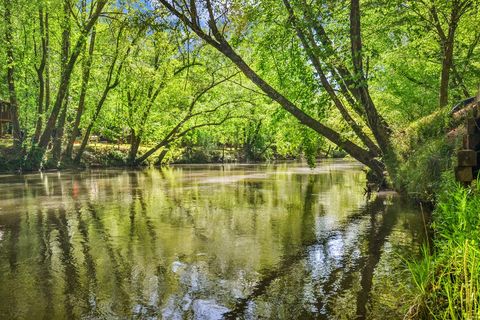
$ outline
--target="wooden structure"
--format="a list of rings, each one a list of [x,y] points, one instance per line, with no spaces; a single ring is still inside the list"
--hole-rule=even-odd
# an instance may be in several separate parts
[[[7,133],[11,132],[12,120],[12,116],[11,107],[10,103],[2,100],[0,100],[0,137],[1,137],[6,133]]]
[[[469,107],[469,113],[466,118],[465,123],[465,133],[463,137],[462,149],[457,152],[457,167],[455,167],[455,175],[457,180],[465,184],[470,184],[477,176],[480,170],[480,89],[477,95]]]

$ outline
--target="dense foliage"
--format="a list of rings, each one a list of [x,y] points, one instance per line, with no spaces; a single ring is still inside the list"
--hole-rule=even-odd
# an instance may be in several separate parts
[[[194,161],[262,160],[277,157],[297,157],[303,154],[312,162],[320,155],[331,156],[341,150],[367,165],[380,181],[384,179],[386,170],[395,175],[398,160],[391,136],[411,122],[475,93],[479,66],[478,62],[480,33],[476,28],[480,18],[476,0],[434,1],[367,0],[302,2],[295,0],[250,2],[233,0],[224,2],[202,1],[181,4],[173,1],[44,0],[40,1],[4,0],[1,7],[3,19],[0,28],[3,36],[0,54],[6,63],[1,65],[0,99],[11,106],[12,122],[2,124],[2,132],[11,131],[14,150],[9,151],[8,142],[2,142],[4,166],[30,169],[93,161],[95,153],[108,153],[121,164],[137,165],[147,161],[159,163],[173,160]],[[103,142],[102,148],[93,148],[97,139]]]

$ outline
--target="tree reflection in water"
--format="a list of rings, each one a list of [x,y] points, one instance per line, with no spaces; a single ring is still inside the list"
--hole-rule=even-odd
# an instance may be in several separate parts
[[[358,165],[348,162],[326,162],[311,170],[297,164],[242,166],[186,166],[144,171],[98,170],[76,173],[56,173],[3,177],[0,181],[0,299],[0,318],[131,318],[195,319],[316,318],[398,318],[405,310],[402,300],[406,293],[397,282],[409,283],[402,272],[400,255],[416,254],[423,238],[421,216],[416,208],[396,197],[378,197],[367,203],[363,196],[364,175]]]

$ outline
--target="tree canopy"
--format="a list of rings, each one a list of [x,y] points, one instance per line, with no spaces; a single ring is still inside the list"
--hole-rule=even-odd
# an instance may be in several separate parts
[[[88,155],[89,142],[99,139],[128,149],[122,161],[131,165],[174,160],[192,153],[193,148],[220,150],[225,161],[225,149],[241,160],[262,160],[274,157],[297,157],[303,154],[312,164],[317,156],[342,151],[368,166],[378,181],[383,181],[386,171],[394,172],[398,160],[392,135],[414,121],[439,110],[448,109],[455,103],[476,93],[479,70],[479,6],[476,0],[437,1],[365,0],[320,1],[288,0],[277,1],[209,0],[182,2],[174,0],[98,0],[94,1],[78,0],[4,0],[1,9],[4,18],[0,24],[3,44],[0,54],[5,62],[1,67],[0,98],[9,104],[12,116],[11,131],[19,167],[29,169],[83,162]]]

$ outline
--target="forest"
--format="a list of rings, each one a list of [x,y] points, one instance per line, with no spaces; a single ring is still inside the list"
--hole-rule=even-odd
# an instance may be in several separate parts
[[[405,267],[411,274],[414,294],[403,310],[409,318],[475,319],[480,313],[480,252],[478,246],[480,186],[476,181],[468,187],[455,182],[456,151],[461,148],[465,116],[452,116],[460,109],[480,101],[480,2],[475,0],[223,0],[1,0],[0,95],[0,171],[22,173],[63,169],[166,166],[170,164],[217,163],[260,163],[288,160],[304,160],[313,171],[320,159],[349,159],[360,163],[366,171],[366,192],[393,190],[421,204],[422,210],[432,208],[431,222],[424,222],[432,238],[424,244],[419,257],[406,259]]]
[[[284,2],[184,4],[150,1],[19,1],[3,1],[3,30],[2,103],[12,111],[11,121],[1,123],[13,139],[13,156],[8,157],[8,143],[4,144],[4,161],[23,170],[58,167],[89,161],[91,141],[109,142],[102,152],[117,162],[133,165],[174,161],[182,157],[220,157],[226,155],[243,160],[304,157],[311,159],[345,153],[369,167],[372,173],[382,179],[385,171],[395,171],[399,161],[392,138],[415,121],[476,94],[478,67],[478,9],[474,1],[366,1],[362,3],[346,1],[327,1],[315,4]],[[206,154],[194,154],[194,148]]]

